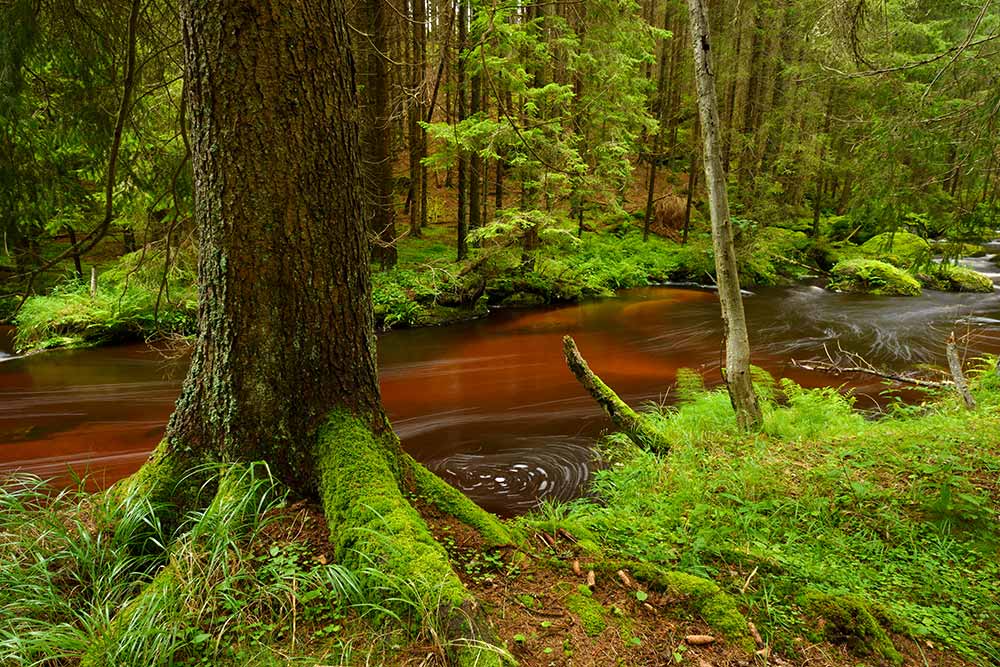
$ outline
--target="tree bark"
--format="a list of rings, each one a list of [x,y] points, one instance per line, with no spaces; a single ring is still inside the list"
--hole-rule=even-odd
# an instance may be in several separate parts
[[[698,99],[702,130],[705,177],[708,186],[717,282],[723,322],[723,333],[726,349],[725,379],[740,427],[747,429],[757,428],[761,423],[762,415],[752,383],[750,368],[750,351],[747,327],[742,301],[726,187],[726,178],[719,151],[719,119],[714,74],[710,60],[710,47],[707,10],[704,0],[688,0]]]
[[[961,361],[957,350],[954,333],[952,333],[946,345],[946,355],[950,370],[955,386],[967,409],[974,409],[976,406],[976,402],[969,389],[967,381],[963,371]]]
[[[200,232],[199,275],[199,332],[190,370],[167,431],[168,445],[215,459],[268,461],[279,478],[298,492],[314,495],[318,486],[310,443],[320,422],[335,408],[366,416],[376,430],[385,428],[378,388],[368,266],[369,249],[364,226],[355,83],[344,12],[330,12],[324,3],[289,0],[274,2],[201,2],[187,0],[182,11],[191,120],[191,151],[197,202],[195,216]]]
[[[457,259],[460,261],[466,258],[468,251],[467,237],[469,226],[469,222],[467,216],[468,154],[458,145],[457,190]],[[458,0],[459,5],[458,22],[458,41],[457,48],[458,56],[456,60],[457,84],[455,93],[457,97],[457,123],[461,123],[466,117],[465,62],[465,50],[467,38],[468,8],[468,0]]]
[[[590,369],[572,337],[564,335],[563,342],[564,357],[570,370],[584,388],[596,401],[615,426],[620,429],[636,444],[642,448],[666,451],[670,448],[657,430],[649,425],[644,417],[633,410]]]
[[[265,461],[271,474],[299,495],[321,498],[337,560],[348,568],[377,567],[435,601],[443,640],[454,663],[501,667],[496,652],[483,647],[493,636],[481,623],[477,604],[452,569],[446,553],[402,492],[417,494],[480,531],[490,545],[510,544],[512,533],[471,501],[404,454],[381,407],[377,375],[354,72],[343,0],[182,0],[180,10],[184,36],[196,221],[199,228],[199,331],[189,371],[164,440],[147,463],[122,486],[175,510],[206,506],[195,497],[213,481],[224,498],[232,471],[242,462]],[[169,565],[124,609],[165,601],[156,592],[171,584]],[[127,611],[115,617],[107,642],[123,636],[130,630]],[[207,463],[231,463],[214,480]],[[83,667],[99,664],[96,656],[84,656]],[[413,609],[386,601],[401,614]]]
[[[397,262],[395,215],[393,203],[391,154],[390,150],[392,135],[390,124],[386,56],[388,52],[388,25],[384,0],[363,0],[360,5],[362,24],[365,36],[361,38],[364,67],[359,76],[362,106],[365,110],[362,142],[364,154],[364,171],[367,202],[369,206],[369,229],[373,239],[375,253],[384,269],[395,266]]]

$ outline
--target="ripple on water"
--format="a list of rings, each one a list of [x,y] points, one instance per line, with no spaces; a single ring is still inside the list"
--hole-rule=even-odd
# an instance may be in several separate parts
[[[473,452],[461,452],[424,462],[425,466],[462,491],[485,509],[504,515],[518,514],[536,507],[544,500],[569,500],[581,495],[593,471],[599,468],[600,464],[590,438],[565,436],[531,436],[510,439],[513,446],[487,453]]]

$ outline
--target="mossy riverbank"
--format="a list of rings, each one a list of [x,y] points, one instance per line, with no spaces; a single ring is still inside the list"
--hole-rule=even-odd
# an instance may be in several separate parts
[[[628,219],[602,224],[578,237],[569,221],[548,228],[541,243],[531,251],[497,237],[484,238],[467,261],[455,262],[452,225],[440,224],[424,228],[422,238],[406,238],[399,242],[399,266],[385,272],[373,266],[373,308],[379,329],[431,326],[481,317],[492,308],[538,306],[612,296],[619,289],[670,283],[713,284],[714,265],[709,235],[697,229],[685,245],[655,235],[644,243],[640,230]],[[194,249],[174,255],[165,279],[162,256],[154,252],[134,253],[108,264],[99,273],[95,292],[87,282],[66,281],[48,293],[29,298],[14,320],[18,328],[17,345],[22,351],[95,345],[193,334],[197,306],[194,284]],[[874,294],[919,294],[921,287],[959,291],[992,291],[992,282],[983,275],[957,266],[928,264],[931,246],[918,237],[901,231],[891,245],[883,234],[860,245],[815,242],[802,232],[772,226],[741,233],[738,255],[744,288],[820,281],[826,267],[833,266],[830,288]]]

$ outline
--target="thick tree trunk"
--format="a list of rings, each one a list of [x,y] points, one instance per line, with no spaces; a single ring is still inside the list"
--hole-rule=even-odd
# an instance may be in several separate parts
[[[726,187],[726,178],[719,151],[719,119],[714,74],[710,60],[710,48],[707,11],[704,0],[688,0],[698,99],[703,139],[706,182],[709,192],[713,242],[719,298],[721,306],[726,354],[725,379],[740,427],[750,429],[759,426],[762,415],[752,383],[750,368],[750,351],[747,328],[740,287]]]
[[[354,74],[343,0],[183,0],[180,6],[185,46],[196,220],[199,227],[199,332],[189,372],[163,442],[150,459],[123,487],[175,508],[215,506],[197,497],[202,482],[213,481],[207,462],[265,461],[271,473],[297,493],[321,498],[337,560],[347,568],[376,567],[428,596],[438,607],[443,642],[456,664],[501,665],[496,653],[483,647],[492,635],[481,623],[476,603],[451,568],[447,554],[402,492],[417,494],[480,531],[490,545],[510,543],[512,534],[492,517],[405,454],[383,415],[377,378]],[[171,585],[169,565],[115,619],[106,635],[112,643],[129,632],[129,612],[144,604],[171,604],[158,593]],[[217,499],[226,494],[232,477],[225,471],[216,479]],[[82,661],[83,667],[101,665],[98,649]],[[411,607],[386,601],[399,614],[411,613]]]
[[[199,332],[190,370],[167,431],[167,446],[214,458],[269,461],[276,475],[297,491],[312,494],[318,489],[312,447],[317,428],[331,411],[339,408],[364,417],[377,430],[385,428],[378,388],[368,269],[369,251],[364,225],[354,76],[344,12],[333,12],[319,2],[189,2],[182,3],[191,125],[192,166],[198,190],[195,216],[200,232],[199,281]]]

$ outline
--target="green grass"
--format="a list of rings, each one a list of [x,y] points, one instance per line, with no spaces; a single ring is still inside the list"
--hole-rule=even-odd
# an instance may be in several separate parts
[[[870,422],[851,409],[851,401],[831,389],[806,390],[786,380],[778,386],[764,379],[765,421],[761,434],[743,435],[737,429],[727,395],[722,391],[704,392],[688,380],[678,407],[653,413],[654,421],[674,447],[667,456],[636,452],[596,475],[593,498],[577,500],[563,510],[564,521],[600,538],[600,547],[611,557],[648,562],[714,579],[738,600],[772,645],[787,653],[796,651],[795,638],[823,639],[809,605],[818,600],[864,600],[867,612],[886,629],[948,648],[974,664],[1000,663],[1000,560],[996,559],[1000,542],[1000,450],[996,435],[1000,422],[1000,382],[991,371],[975,378],[980,409],[966,413],[949,397],[934,406],[899,408],[888,418]],[[609,447],[620,447],[621,436],[613,436]],[[869,648],[891,656],[891,647]],[[856,630],[874,641],[867,629]]]
[[[89,283],[70,279],[57,286],[49,294],[29,297],[16,315],[17,337],[15,343],[20,350],[26,350],[103,344],[193,333],[195,329],[197,301],[193,252],[189,251],[174,258],[163,284],[163,254],[152,248],[144,254],[141,250],[124,256],[98,276],[96,291],[92,296]]]
[[[159,509],[138,496],[121,498],[121,494],[91,494],[72,489],[53,496],[51,488],[35,477],[8,478],[0,489],[0,664],[18,666],[80,663],[132,667],[156,665],[248,665],[394,663],[394,653],[415,642],[432,645],[445,634],[438,614],[440,590],[388,577],[375,563],[354,572],[327,560],[333,546],[296,540],[299,534],[313,530],[314,514],[296,514],[286,506],[285,494],[261,464],[219,469],[213,479],[227,481],[229,492],[219,494],[206,508],[190,514],[169,534],[157,520]],[[206,501],[214,490],[205,488]]]

